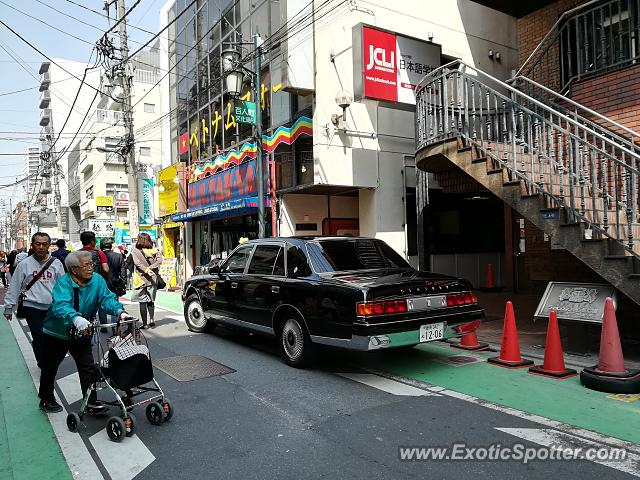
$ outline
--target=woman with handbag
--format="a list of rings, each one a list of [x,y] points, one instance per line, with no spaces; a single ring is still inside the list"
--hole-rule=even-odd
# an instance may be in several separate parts
[[[159,268],[163,260],[163,256],[154,245],[148,233],[139,233],[135,247],[131,254],[134,266],[132,282],[135,291],[132,297],[132,301],[140,302],[140,313],[143,323],[142,328],[146,329],[155,326],[154,315],[154,305],[157,289],[166,286],[164,281],[159,274]]]

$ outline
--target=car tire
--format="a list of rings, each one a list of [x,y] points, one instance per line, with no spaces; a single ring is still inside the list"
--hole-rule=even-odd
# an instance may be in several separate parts
[[[202,333],[210,331],[215,327],[214,323],[206,319],[202,305],[197,294],[193,293],[187,298],[184,309],[185,320],[190,331],[197,333]]]
[[[304,324],[300,319],[293,317],[285,318],[279,333],[279,339],[280,347],[285,363],[296,368],[303,368],[312,364],[315,357],[315,347],[312,343]]]

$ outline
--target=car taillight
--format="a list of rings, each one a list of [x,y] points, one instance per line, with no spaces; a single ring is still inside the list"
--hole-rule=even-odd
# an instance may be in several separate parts
[[[360,316],[368,316],[407,312],[408,309],[406,300],[395,300],[393,301],[365,302],[357,303],[357,314]]]
[[[447,298],[447,306],[451,307],[452,306],[456,306],[472,304],[477,304],[477,295],[473,292],[462,292],[460,293],[456,293],[448,294],[446,298]]]

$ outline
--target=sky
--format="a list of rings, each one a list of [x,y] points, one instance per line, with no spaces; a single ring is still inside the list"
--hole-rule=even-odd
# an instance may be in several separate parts
[[[40,98],[38,69],[45,58],[0,24],[0,186],[13,183],[22,173],[23,154],[29,146],[39,146],[40,118],[39,102]],[[103,13],[104,0],[0,0],[0,19],[48,56],[86,63],[89,59],[93,45],[109,27],[108,18],[82,8],[82,6]],[[130,24],[128,31],[130,52],[153,36],[130,26],[135,26],[153,32],[159,31],[159,11],[167,0],[142,0],[127,18]],[[0,188],[0,200],[5,200],[6,205],[11,197],[14,203],[22,198],[22,184],[16,187]],[[6,94],[31,87],[37,87],[25,92]],[[111,17],[115,18],[116,8],[115,3],[111,8]],[[76,92],[70,92],[66,96],[71,102]],[[134,4],[134,0],[126,0],[127,9]],[[76,18],[76,20],[55,11],[51,7]],[[58,31],[35,19],[41,20],[62,31]],[[60,138],[60,147],[67,146]]]

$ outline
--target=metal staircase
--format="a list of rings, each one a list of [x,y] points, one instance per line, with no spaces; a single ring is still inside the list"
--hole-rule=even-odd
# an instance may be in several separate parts
[[[640,227],[638,207],[640,191],[640,153],[634,142],[639,135],[523,76],[515,81],[529,86],[527,93],[458,60],[431,72],[418,87],[416,111],[417,166],[423,170],[434,172],[456,165],[496,195],[630,298],[640,305]]]

